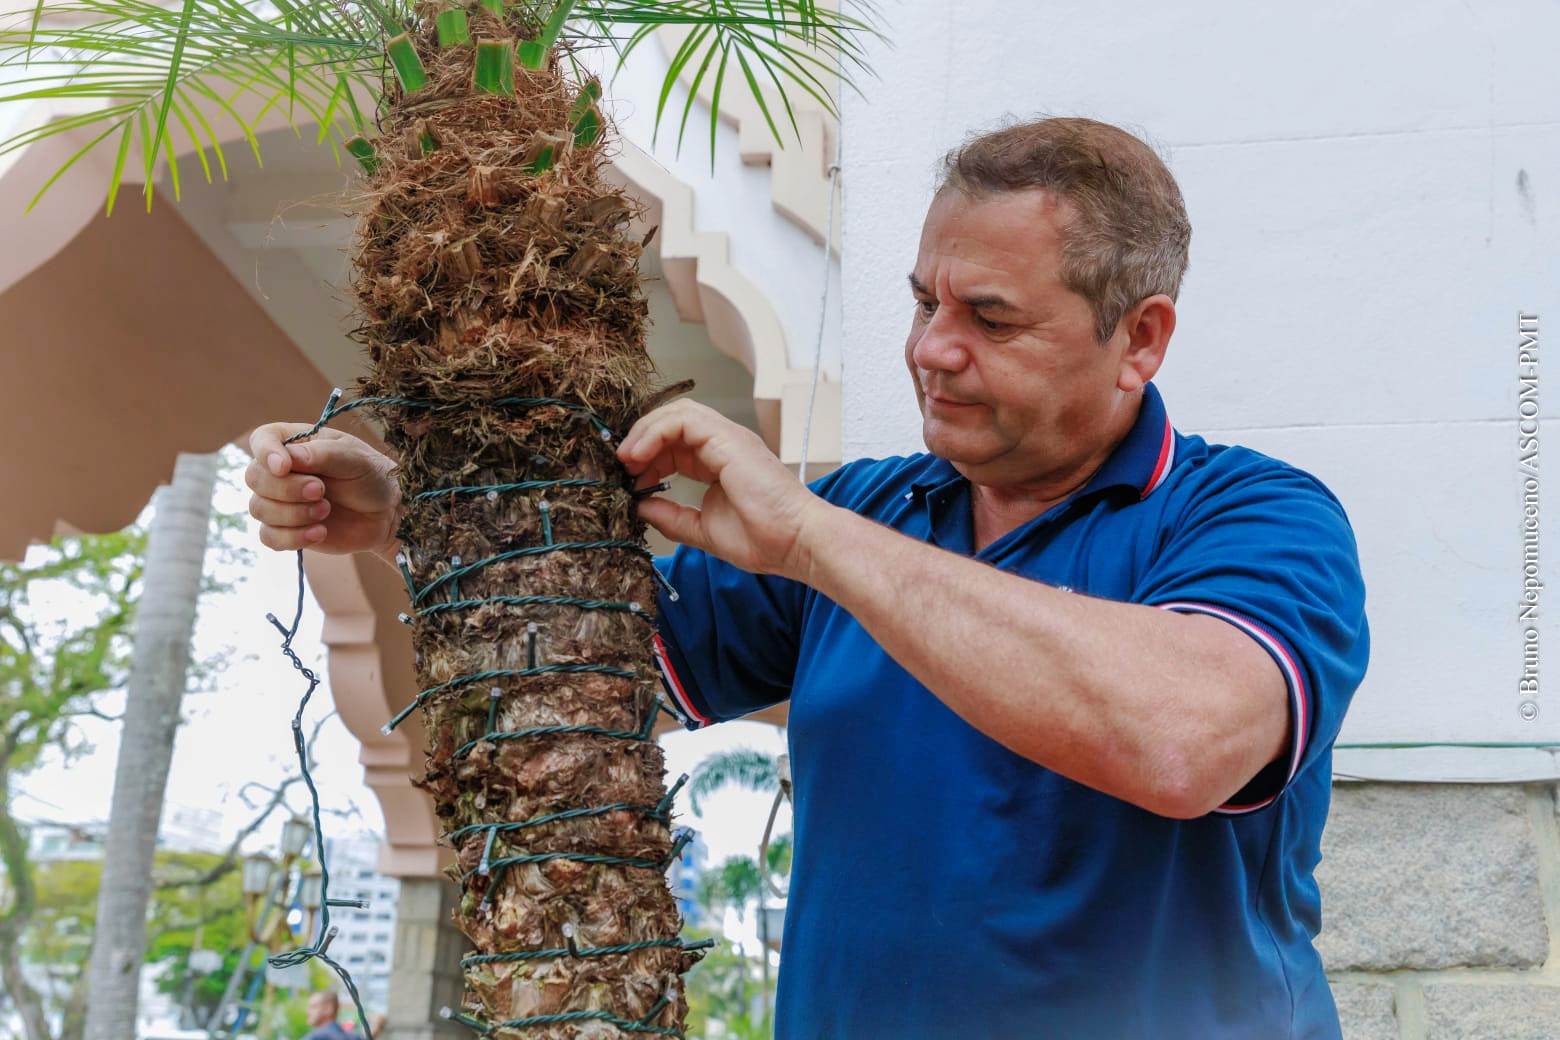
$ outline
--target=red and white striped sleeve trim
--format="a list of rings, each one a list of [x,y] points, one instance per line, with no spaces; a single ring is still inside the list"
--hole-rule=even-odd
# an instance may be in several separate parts
[[[1287,786],[1298,770],[1307,741],[1309,716],[1309,698],[1302,671],[1282,641],[1266,628],[1251,619],[1223,607],[1192,601],[1179,601],[1157,604],[1160,609],[1202,613],[1218,617],[1245,631],[1267,649],[1279,666],[1290,692],[1293,728],[1289,768],[1280,791]],[[1244,814],[1264,808],[1276,799],[1276,794],[1257,802],[1239,804],[1227,803],[1216,808],[1213,812],[1227,814]]]
[[[712,720],[700,710],[694,703],[672,665],[669,655],[660,634],[656,633],[653,637],[653,650],[655,662],[660,673],[663,686],[673,701],[673,705],[699,728],[710,725]]]

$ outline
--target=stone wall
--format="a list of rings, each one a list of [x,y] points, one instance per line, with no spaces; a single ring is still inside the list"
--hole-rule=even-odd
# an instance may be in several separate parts
[[[1347,1040],[1560,1040],[1560,829],[1555,784],[1391,784],[1338,782],[1322,845],[1323,859],[1316,871],[1323,897],[1323,930],[1316,943],[1327,966]]]

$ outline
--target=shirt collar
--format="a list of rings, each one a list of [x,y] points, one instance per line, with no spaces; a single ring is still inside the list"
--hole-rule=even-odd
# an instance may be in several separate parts
[[[1131,428],[1101,466],[1096,470],[1077,497],[1081,497],[1108,487],[1124,486],[1133,489],[1141,501],[1163,484],[1174,464],[1175,436],[1161,394],[1151,381],[1145,384],[1138,413]],[[911,484],[916,493],[939,488],[964,478],[949,461],[935,456],[934,462],[925,479]]]

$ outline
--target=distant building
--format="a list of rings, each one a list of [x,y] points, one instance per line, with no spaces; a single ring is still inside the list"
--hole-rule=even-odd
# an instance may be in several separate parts
[[[165,804],[158,836],[158,847],[173,851],[218,853],[224,850],[225,844],[222,840],[223,815],[217,809]]]
[[[70,825],[50,822],[34,822],[25,825],[28,842],[28,858],[35,864],[68,861],[93,861],[102,859],[104,852],[104,834],[106,827],[102,822]]]
[[[708,848],[702,837],[696,833],[692,841],[685,846],[680,856],[667,871],[667,878],[686,926],[697,928],[706,926],[706,914],[697,901],[698,881],[705,869],[708,857]]]
[[[332,923],[339,926],[340,931],[330,950],[330,955],[350,972],[367,1008],[372,1012],[384,1011],[387,1005],[394,936],[395,913],[399,895],[399,881],[377,873],[376,866],[380,843],[378,837],[326,838],[326,862],[330,872],[330,897],[334,899],[363,899],[368,901],[368,909],[337,908],[332,911]]]

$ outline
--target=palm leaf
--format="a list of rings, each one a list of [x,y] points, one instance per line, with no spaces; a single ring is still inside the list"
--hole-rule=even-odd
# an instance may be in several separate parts
[[[417,23],[413,0],[181,0],[169,7],[147,0],[39,0],[0,30],[0,74],[12,67],[25,70],[0,103],[42,103],[43,119],[0,140],[0,157],[60,133],[82,133],[90,139],[50,178],[28,208],[82,156],[116,137],[119,153],[106,191],[109,210],[118,191],[130,138],[139,134],[148,205],[158,162],[165,162],[177,198],[179,173],[169,124],[170,116],[184,129],[208,179],[212,173],[204,143],[212,145],[222,177],[229,175],[215,123],[236,125],[261,163],[257,126],[284,101],[287,121],[300,136],[299,117],[317,127],[316,141],[332,145],[366,133],[352,84],[377,97],[389,68],[386,42]],[[797,132],[788,89],[803,90],[833,114],[833,83],[854,88],[851,75],[866,71],[866,38],[879,34],[872,0],[844,0],[844,9],[834,12],[808,0],[539,0],[511,9],[509,17],[541,46],[555,40],[562,52],[610,43],[620,66],[647,37],[664,25],[693,29],[666,72],[656,110],[657,130],[678,77],[693,62],[698,69],[679,122],[679,147],[701,83],[712,72],[711,153],[719,102],[732,55],[778,144],[785,144],[770,105],[779,101]]]
[[[713,754],[701,761],[693,771],[687,788],[691,806],[696,815],[702,815],[702,801],[718,790],[731,786],[762,793],[775,792],[779,783],[778,765],[775,756],[753,749],[739,748]]]
[[[378,20],[343,15],[331,2],[302,8],[284,2],[273,18],[252,0],[184,0],[172,10],[139,0],[47,0],[23,25],[0,28],[0,68],[19,67],[29,72],[2,101],[52,102],[68,108],[63,117],[25,128],[0,141],[0,156],[56,134],[87,130],[94,135],[44,186],[44,191],[93,146],[116,135],[139,133],[149,206],[156,163],[165,161],[177,198],[179,173],[168,123],[170,115],[185,126],[204,169],[210,171],[195,125],[200,125],[217,154],[219,170],[225,178],[229,169],[212,124],[223,120],[239,127],[260,162],[256,125],[282,100],[302,108],[320,125],[322,141],[345,115],[338,105],[342,74],[365,78],[380,73],[384,54]],[[107,190],[109,211],[124,173],[125,163],[117,160]],[[125,152],[129,136],[121,136],[120,151]]]

